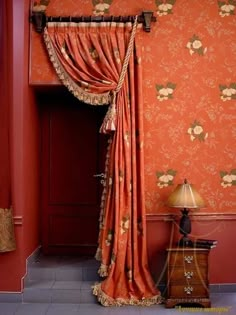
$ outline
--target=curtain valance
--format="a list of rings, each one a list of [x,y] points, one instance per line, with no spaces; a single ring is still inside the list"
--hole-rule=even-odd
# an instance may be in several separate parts
[[[126,47],[124,43],[128,45],[128,37],[127,30],[131,31],[132,23],[117,23],[111,22],[93,23],[65,23],[49,22],[45,30],[44,35],[45,42],[49,53],[50,58],[59,77],[63,83],[79,100],[92,105],[102,105],[111,103],[111,91],[115,89],[118,83],[119,77],[121,71],[122,63],[125,57]]]
[[[116,94],[121,90],[132,49],[136,29],[142,26],[137,24],[137,16],[134,24],[129,22],[125,23],[103,22],[98,24],[93,22],[89,23],[82,22],[78,23],[71,22],[65,23],[49,22],[45,28],[44,37],[51,61],[61,81],[75,97],[82,101],[91,105],[98,105],[111,104],[100,131],[105,133],[116,130]]]

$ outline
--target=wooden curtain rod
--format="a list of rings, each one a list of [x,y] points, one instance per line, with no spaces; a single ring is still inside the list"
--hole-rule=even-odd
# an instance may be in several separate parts
[[[98,22],[96,23],[105,22],[134,22],[135,16],[83,16],[75,17],[69,16],[65,17],[59,16],[46,16],[45,12],[41,11],[37,12],[32,12],[32,14],[30,20],[34,25],[37,32],[41,33],[46,25],[47,22]],[[156,22],[156,17],[153,16],[153,11],[143,11],[141,15],[138,16],[138,22],[143,24],[143,28],[145,32],[150,32],[151,28],[151,22]]]

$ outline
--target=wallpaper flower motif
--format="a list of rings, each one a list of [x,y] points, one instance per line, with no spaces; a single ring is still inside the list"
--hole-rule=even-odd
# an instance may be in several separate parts
[[[155,3],[156,1],[157,11],[157,15],[160,16],[171,14],[174,12],[172,12],[173,6],[176,0],[169,0],[165,1],[161,0],[156,0]]]
[[[157,98],[160,101],[171,99],[173,98],[173,93],[176,87],[176,84],[169,82],[165,86],[161,84],[156,84],[156,89],[158,93]]]
[[[39,12],[46,11],[46,9],[49,4],[50,0],[42,0],[38,1],[35,1],[33,5],[32,11],[35,12]]]
[[[173,181],[175,176],[177,172],[175,170],[171,169],[168,169],[166,173],[162,171],[158,171],[156,172],[156,176],[158,180],[157,186],[160,188],[168,187],[169,186],[173,185]]]
[[[224,189],[225,188],[233,186],[236,186],[236,169],[234,169],[229,172],[223,171],[220,172],[221,181],[221,185]]]
[[[93,14],[98,15],[110,14],[109,13],[109,9],[112,2],[112,0],[92,0],[93,6],[94,6],[93,13]]]
[[[194,55],[192,54],[197,53],[199,55],[203,55],[207,52],[207,48],[206,47],[204,48],[202,43],[200,39],[197,35],[193,35],[189,40],[186,46],[189,50],[190,55]]]
[[[187,132],[190,136],[191,141],[195,141],[193,140],[198,139],[200,141],[206,141],[204,140],[208,137],[208,133],[205,133],[202,126],[199,122],[195,120],[191,125]]]
[[[223,17],[231,15],[233,15],[236,13],[234,12],[236,5],[236,0],[231,0],[227,1],[218,1],[219,10],[219,14],[222,18]]]
[[[223,85],[219,85],[219,88],[221,92],[220,99],[221,97],[221,100],[225,101],[229,100],[236,99],[236,82],[231,83],[229,86]]]

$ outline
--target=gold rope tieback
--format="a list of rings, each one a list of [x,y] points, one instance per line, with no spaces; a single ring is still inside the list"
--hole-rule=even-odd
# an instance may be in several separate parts
[[[116,97],[122,87],[127,71],[128,66],[131,54],[132,54],[134,40],[138,23],[138,16],[136,16],[135,19],[133,26],[131,35],[126,53],[120,76],[119,79],[116,89],[113,91],[111,91],[111,100],[112,98],[111,104],[105,117],[102,125],[100,129],[101,134],[102,133],[109,133],[110,131],[114,131],[116,130],[117,122],[117,110]]]

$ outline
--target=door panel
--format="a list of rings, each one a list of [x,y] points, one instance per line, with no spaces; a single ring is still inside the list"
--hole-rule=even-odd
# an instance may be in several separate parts
[[[92,106],[81,103],[71,95],[65,92],[55,97],[48,97],[41,98],[42,110],[42,223],[42,240],[43,250],[45,254],[70,254],[93,255],[96,251],[98,232],[98,223],[100,208],[100,199],[102,190],[102,186],[99,179],[93,175],[104,171],[106,148],[107,141],[103,135],[99,134],[99,128],[101,124],[106,110],[105,106]]]

